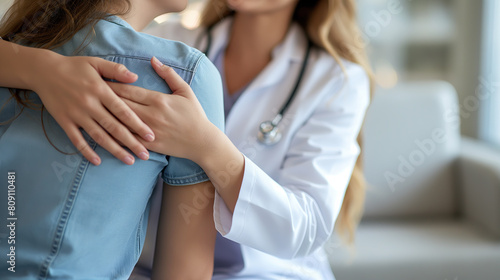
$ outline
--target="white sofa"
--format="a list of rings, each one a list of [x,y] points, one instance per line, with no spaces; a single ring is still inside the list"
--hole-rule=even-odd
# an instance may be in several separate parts
[[[460,136],[457,97],[454,88],[445,82],[428,81],[402,84],[390,90],[382,90],[377,93],[368,112],[364,130],[365,141],[364,146],[365,174],[370,185],[367,195],[364,217],[357,233],[355,245],[350,249],[343,247],[338,239],[332,239],[326,246],[332,268],[338,280],[500,280],[500,150]]]

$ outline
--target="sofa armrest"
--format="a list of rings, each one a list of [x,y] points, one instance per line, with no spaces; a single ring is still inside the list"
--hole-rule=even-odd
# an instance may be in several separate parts
[[[490,234],[497,238],[500,238],[500,149],[496,149],[478,141],[466,137],[462,138],[460,156],[458,164],[458,173],[459,183],[462,189],[462,199],[461,204],[465,218],[486,230]]]

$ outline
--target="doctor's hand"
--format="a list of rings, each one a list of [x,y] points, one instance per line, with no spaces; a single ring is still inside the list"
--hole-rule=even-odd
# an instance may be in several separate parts
[[[163,154],[189,159],[195,162],[199,161],[211,140],[220,132],[218,128],[210,122],[197,98],[188,84],[171,68],[164,65],[155,58],[150,61],[158,75],[166,81],[173,93],[167,94],[138,87],[116,83],[107,83],[110,87],[148,126],[152,128],[156,136],[155,141],[149,143],[138,138],[148,149]]]
[[[83,138],[80,128],[84,129],[98,144],[128,165],[134,164],[135,158],[121,146],[118,141],[128,148],[140,158],[146,161],[150,156],[145,146],[135,137],[134,132],[149,141],[154,141],[154,133],[107,85],[102,77],[116,80],[125,83],[131,83],[137,80],[138,76],[127,70],[125,66],[98,58],[88,57],[67,57],[51,53],[42,65],[35,65],[33,73],[30,77],[33,90],[38,94],[47,110],[64,130],[75,147],[92,163],[96,165],[101,164],[101,159]]]

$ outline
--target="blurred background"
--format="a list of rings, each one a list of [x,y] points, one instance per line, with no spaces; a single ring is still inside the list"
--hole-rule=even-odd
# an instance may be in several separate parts
[[[354,245],[348,248],[335,238],[325,245],[334,272],[338,280],[360,279],[379,280],[403,279],[428,280],[500,280],[500,18],[500,0],[358,0],[359,20],[378,85],[365,123],[363,153],[368,188],[364,214]],[[196,28],[204,1],[192,1],[186,12],[158,17],[152,25],[168,20],[180,20],[187,28]],[[0,0],[0,15],[10,6],[12,0]]]

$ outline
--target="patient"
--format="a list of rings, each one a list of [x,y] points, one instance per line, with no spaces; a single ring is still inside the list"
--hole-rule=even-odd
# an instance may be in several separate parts
[[[43,108],[41,100],[37,93],[0,88],[0,172],[4,185],[9,177],[9,188],[2,188],[0,198],[1,219],[12,224],[10,228],[0,226],[0,279],[127,279],[140,255],[146,231],[150,196],[160,174],[165,184],[161,223],[153,277],[160,279],[211,279],[215,236],[211,207],[205,207],[185,220],[177,206],[193,204],[192,193],[201,191],[210,197],[213,187],[204,171],[194,163],[185,159],[155,153],[141,152],[141,159],[127,159],[135,165],[127,165],[118,160],[99,145],[108,136],[103,128],[109,131],[109,123],[101,123],[90,130],[91,137],[82,131],[86,141],[102,160],[97,168],[75,150],[65,132]],[[150,63],[153,54],[163,54],[159,59],[165,66],[156,63],[157,70],[163,69],[165,80],[170,83],[179,82],[180,77],[191,85],[207,115],[206,125],[215,125],[223,129],[222,93],[220,77],[216,69],[203,54],[179,42],[169,41],[136,32],[158,15],[168,12],[178,11],[185,7],[187,0],[77,0],[70,1],[49,0],[16,0],[0,27],[0,35],[3,39],[29,46],[54,50],[60,54],[68,56],[94,56],[125,65],[131,71],[139,75],[129,74],[138,86],[167,93],[173,93],[163,80],[156,74]],[[136,21],[141,18],[149,21]],[[169,67],[173,68],[178,76]]]

